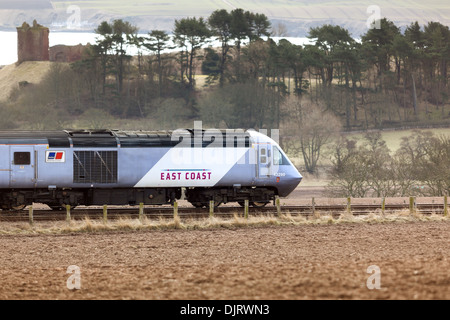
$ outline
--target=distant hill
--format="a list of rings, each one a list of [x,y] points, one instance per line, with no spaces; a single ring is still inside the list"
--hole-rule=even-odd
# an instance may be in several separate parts
[[[41,24],[47,26],[52,30],[83,31],[91,31],[99,25],[104,20],[109,21],[120,18],[126,20],[139,27],[141,32],[146,32],[153,29],[161,29],[171,32],[175,19],[191,16],[209,16],[215,9],[225,9],[230,10],[237,8],[266,14],[272,22],[274,29],[279,31],[283,30],[283,36],[305,37],[311,27],[327,24],[340,25],[348,29],[354,37],[358,37],[367,31],[366,23],[369,17],[375,13],[369,7],[376,4],[380,11],[380,15],[393,21],[397,25],[403,27],[417,20],[422,25],[430,21],[437,21],[450,26],[450,7],[447,0],[400,0],[392,1],[382,0],[374,2],[373,0],[352,1],[348,0],[198,0],[153,0],[134,0],[130,2],[120,0],[3,0],[0,3],[0,30],[14,30],[25,21],[31,23],[35,19]]]

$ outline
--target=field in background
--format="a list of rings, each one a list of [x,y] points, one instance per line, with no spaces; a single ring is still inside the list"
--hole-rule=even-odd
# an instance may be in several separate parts
[[[387,146],[391,152],[395,152],[400,148],[401,140],[402,142],[402,137],[406,137],[412,135],[415,129],[399,130],[391,130],[387,129],[380,131],[382,139],[386,141]],[[428,129],[417,129],[423,131],[428,131],[432,132],[436,135],[445,135],[450,137],[450,128],[432,128]],[[363,133],[349,133],[345,136],[350,139],[355,139],[361,141],[366,133],[362,132]]]

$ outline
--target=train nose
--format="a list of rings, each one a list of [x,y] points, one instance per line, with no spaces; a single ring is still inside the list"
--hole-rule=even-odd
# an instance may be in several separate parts
[[[301,181],[303,177],[302,176],[296,169],[293,171],[296,171],[292,174],[291,178],[294,185],[295,184],[296,187]]]
[[[296,168],[292,166],[292,169],[288,171],[286,175],[283,179],[283,183],[279,186],[278,190],[280,198],[281,197],[285,197],[289,195],[299,184],[303,178]]]

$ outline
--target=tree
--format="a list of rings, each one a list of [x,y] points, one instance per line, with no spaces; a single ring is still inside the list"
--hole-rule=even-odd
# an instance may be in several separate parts
[[[276,128],[276,112],[278,104],[280,100],[279,93],[272,89],[266,87],[256,80],[249,80],[244,83],[239,82],[226,84],[221,88],[209,92],[200,99],[198,105],[202,119],[217,126],[224,125],[229,128],[243,128],[245,129],[252,128],[256,129],[261,128]]]
[[[101,36],[92,47],[92,51],[93,55],[99,58],[102,72],[102,92],[104,96],[106,87],[106,79],[108,72],[108,67],[110,60],[110,56],[111,52],[110,51],[112,47],[112,33],[113,33],[111,25],[105,21],[104,21],[95,29],[95,33]]]
[[[173,45],[169,45],[170,37],[165,31],[159,30],[153,30],[148,33],[148,38],[145,38],[143,45],[149,50],[154,53],[156,57],[158,78],[158,95],[160,98],[162,94],[163,80],[163,58],[162,54],[164,50],[174,49]]]
[[[325,146],[330,143],[340,129],[340,121],[332,114],[323,110],[320,106],[307,102],[297,96],[292,96],[287,98],[283,105],[283,109],[288,111],[291,121],[294,121],[294,129],[289,135],[299,143],[299,150],[304,160],[305,168],[308,173],[316,173],[317,167]]]
[[[242,41],[247,38],[250,33],[250,27],[248,19],[246,14],[243,9],[239,8],[231,11],[231,20],[230,29],[232,37],[235,41],[235,45],[237,49],[237,55],[239,59],[240,53],[241,49]]]
[[[220,57],[213,48],[206,48],[205,51],[206,52],[205,57],[202,63],[202,74],[207,75],[213,79],[216,79],[220,73]]]
[[[438,22],[429,22],[424,28],[424,58],[426,65],[426,67],[424,71],[429,80],[430,100],[438,105],[448,99],[448,91],[446,90],[448,82],[448,64],[450,60],[450,30],[448,26],[445,26]],[[442,108],[442,115],[444,115],[444,108]]]
[[[308,38],[315,39],[315,46],[319,48],[324,54],[320,56],[322,61],[325,71],[321,72],[322,80],[323,84],[330,86],[333,80],[334,65],[340,61],[340,56],[345,49],[354,41],[347,30],[339,26],[325,25],[324,26],[310,29]]]
[[[404,163],[408,164],[412,164],[413,180],[425,187],[418,190],[424,195],[437,196],[442,196],[446,193],[450,193],[450,138],[447,136],[437,136],[428,131],[415,131],[411,136],[402,138],[401,148],[397,151],[398,156],[402,158]]]
[[[292,43],[285,39],[281,39],[278,44],[278,48],[279,62],[281,66],[288,69],[289,75],[291,74],[290,71],[292,71],[294,82],[294,92],[299,95],[301,95],[306,92],[309,86],[309,82],[306,80],[304,80],[304,74],[307,69],[307,62],[305,58],[304,50],[302,46],[292,44]],[[288,79],[288,86],[289,88],[290,79]]]
[[[231,14],[224,9],[220,10],[217,10],[212,13],[209,18],[208,21],[213,36],[217,37],[221,44],[221,52],[218,69],[219,75],[219,83],[222,88],[224,84],[224,72],[230,48],[230,44],[229,41],[233,38],[232,27],[232,18]]]
[[[391,21],[384,18],[380,20],[380,28],[372,28],[361,38],[364,50],[365,50],[367,59],[371,63],[376,65],[377,67],[379,82],[380,91],[383,86],[383,77],[390,69],[390,64],[393,53],[393,41],[396,35],[400,34],[399,28]]]
[[[125,21],[120,19],[112,21],[112,25],[104,20],[95,31],[101,38],[97,40],[95,51],[98,54],[102,61],[104,85],[106,85],[106,77],[108,65],[110,63],[116,77],[117,92],[121,94],[123,86],[123,81],[125,69],[125,63],[130,60],[131,57],[126,53],[127,46],[131,45],[135,43],[134,39],[136,35],[138,28]]]
[[[263,36],[269,37],[270,36],[270,32],[269,30],[271,26],[271,24],[267,16],[263,14],[257,13],[252,13],[247,11],[246,14],[248,22],[249,28],[248,39],[249,37],[250,41],[254,41],[259,39]]]
[[[340,197],[365,197],[369,190],[367,183],[368,173],[364,165],[364,156],[359,151],[357,147],[357,140],[349,139],[340,136],[332,146],[332,167],[330,171],[330,182],[327,187],[327,191],[331,196]]]
[[[131,57],[126,53],[126,47],[134,42],[133,37],[135,37],[138,30],[137,26],[132,26],[129,22],[119,19],[113,21],[112,30],[113,30],[112,41],[112,46],[115,53],[116,74],[117,86],[118,93],[122,93],[124,72],[125,66],[125,61],[129,61]]]
[[[179,20],[175,20],[174,39],[177,44],[184,49],[185,54],[181,58],[181,64],[185,63],[188,80],[188,88],[193,91],[194,87],[194,62],[197,50],[207,43],[209,36],[210,38],[211,33],[205,21],[202,17],[198,19],[194,17],[195,18],[184,18]]]

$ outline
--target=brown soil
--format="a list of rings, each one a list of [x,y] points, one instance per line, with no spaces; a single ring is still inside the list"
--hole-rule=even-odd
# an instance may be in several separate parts
[[[0,235],[0,299],[85,299],[211,300],[236,299],[243,300],[364,299],[450,299],[450,220],[428,221],[410,219],[402,222],[365,222],[254,227],[236,227],[182,230],[178,229],[137,231],[112,231],[63,234],[18,234]],[[297,204],[310,201],[310,196],[321,196],[315,189],[295,191],[291,197],[281,200],[286,204]],[[66,282],[72,274],[67,273],[68,267],[74,265],[80,267],[81,289],[69,290]],[[367,269],[374,265],[379,267],[381,288],[369,289],[366,282],[372,275]],[[337,199],[318,198],[318,202],[341,201]]]
[[[324,225],[307,225],[198,230],[179,230],[69,234],[65,235],[4,235],[0,237],[0,299],[224,299],[279,299],[283,300],[312,299],[450,299],[450,224],[447,220],[438,222],[348,223]],[[68,275],[67,268],[73,264],[80,268],[81,289],[69,290],[67,286]],[[380,268],[381,288],[369,290],[366,284],[371,274],[366,271],[374,264]]]

